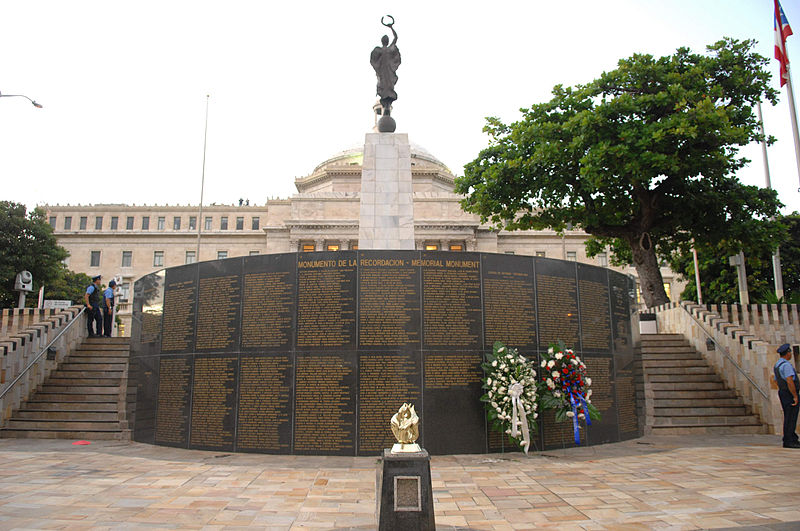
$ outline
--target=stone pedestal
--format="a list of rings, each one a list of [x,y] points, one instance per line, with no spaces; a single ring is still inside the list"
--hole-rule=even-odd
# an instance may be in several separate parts
[[[423,449],[419,452],[393,454],[390,449],[385,449],[377,468],[377,518],[379,531],[405,531],[410,530],[435,531],[435,525],[429,454]]]
[[[414,250],[414,230],[410,147],[407,134],[389,133],[367,133],[365,141],[361,183],[359,229],[359,250],[385,249],[400,250]]]

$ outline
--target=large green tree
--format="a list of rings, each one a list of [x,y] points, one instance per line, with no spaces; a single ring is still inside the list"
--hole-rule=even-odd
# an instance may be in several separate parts
[[[734,266],[729,265],[728,254],[723,241],[716,244],[697,245],[697,252],[703,300],[705,304],[728,303],[737,303],[739,299],[737,271]],[[787,216],[782,216],[777,220],[787,227],[789,236],[781,245],[780,252],[785,301],[800,301],[800,215],[796,212]],[[745,248],[746,266],[748,287],[751,303],[770,303],[776,301],[772,257],[772,250],[763,246]],[[681,295],[682,300],[697,300],[697,293],[694,270],[694,262],[690,247],[686,245],[669,260],[671,268],[680,274],[687,284]]]
[[[62,262],[68,255],[66,250],[58,245],[52,229],[46,219],[46,212],[42,209],[38,208],[28,212],[24,205],[7,201],[0,201],[0,307],[6,308],[15,306],[17,295],[13,290],[16,274],[23,270],[28,270],[33,274],[35,292],[40,286],[48,284],[61,278],[65,269]]]
[[[691,238],[701,242],[727,241],[732,248],[754,240],[778,244],[784,230],[781,225],[767,221],[781,207],[774,191],[743,185],[734,175],[747,161],[737,155],[739,147],[761,138],[752,106],[763,98],[775,103],[777,92],[767,85],[766,59],[752,51],[753,42],[726,39],[708,47],[708,54],[698,54],[682,47],[672,55],[658,58],[639,54],[619,61],[617,68],[584,85],[568,88],[555,86],[552,100],[522,110],[523,119],[510,125],[490,117],[484,130],[491,136],[490,146],[465,167],[465,175],[457,180],[456,190],[465,196],[462,207],[505,229],[564,229],[569,222],[591,235],[586,247],[590,256],[606,248],[612,249],[614,263],[634,263],[647,306],[668,302],[658,264]]]

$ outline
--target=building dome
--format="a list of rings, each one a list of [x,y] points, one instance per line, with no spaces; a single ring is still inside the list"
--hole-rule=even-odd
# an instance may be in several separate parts
[[[363,162],[363,144],[348,148],[332,156],[316,166],[313,171],[312,175],[334,167],[346,167],[361,166]],[[412,142],[410,144],[412,165],[432,166],[444,172],[451,173],[448,167],[423,147]]]

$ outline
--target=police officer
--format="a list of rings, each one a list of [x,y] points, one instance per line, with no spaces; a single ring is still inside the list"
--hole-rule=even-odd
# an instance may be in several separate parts
[[[102,276],[98,275],[91,278],[93,283],[88,286],[84,295],[85,305],[86,303],[88,336],[91,337],[97,337],[102,335],[102,323],[101,308],[103,299],[100,285],[101,277]],[[95,323],[96,334],[93,330],[93,323]]]
[[[111,337],[113,321],[113,308],[115,300],[114,298],[116,283],[116,281],[112,279],[109,283],[107,288],[103,293],[104,300],[103,307],[103,335],[106,337]]]
[[[774,374],[779,390],[779,397],[783,411],[784,418],[783,433],[783,448],[800,448],[800,442],[795,432],[800,406],[798,399],[798,391],[800,391],[800,383],[796,370],[789,361],[792,355],[789,344],[783,344],[776,350],[780,356],[774,367]]]

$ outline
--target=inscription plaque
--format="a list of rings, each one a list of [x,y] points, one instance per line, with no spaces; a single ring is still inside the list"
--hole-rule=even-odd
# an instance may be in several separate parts
[[[235,402],[237,358],[233,356],[195,356],[192,398],[192,415],[190,444],[193,448],[228,451],[232,451],[235,426]]]
[[[239,341],[241,288],[241,258],[199,263],[199,284],[197,318],[195,337],[195,348],[199,351],[231,352],[237,350]]]
[[[536,257],[535,261],[537,301],[539,332],[539,344],[541,348],[548,348],[551,343],[556,343],[560,340],[564,342],[567,347],[576,350],[581,350],[579,332],[577,290],[575,263],[565,267],[564,262]]]
[[[386,448],[390,448],[396,442],[389,426],[389,420],[399,409],[403,403],[411,403],[419,407],[421,395],[420,370],[418,358],[408,353],[365,353],[359,355],[358,455],[378,455]]]
[[[480,275],[480,262],[479,255],[468,253],[424,252],[418,262],[422,270],[423,334],[425,348],[447,347],[454,348],[477,349],[481,348],[482,315],[481,308]]]
[[[157,405],[155,439],[156,444],[169,446],[186,447],[188,442],[188,429],[191,376],[192,369],[190,356],[186,356],[161,357],[159,368],[159,379]]]
[[[296,273],[296,259],[294,255],[262,255],[244,258],[244,277],[242,319],[242,333],[241,346],[242,350],[287,350],[292,348],[293,317],[295,309]]]
[[[171,268],[166,271],[162,325],[161,353],[189,353],[193,350],[195,327],[195,311],[197,292],[197,266],[193,265]]]
[[[536,349],[536,319],[533,274],[533,263],[530,257],[513,257],[502,255],[487,255],[482,255],[482,272],[485,337],[485,348],[491,349],[495,341],[501,341],[505,344],[521,350]]]
[[[298,354],[296,360],[295,397],[294,452],[302,454],[353,455],[355,450],[355,371],[354,355],[334,354]]]
[[[293,378],[291,357],[287,354],[276,354],[272,355],[242,355],[240,362],[240,377],[237,431],[237,451],[259,451],[273,453],[289,453],[291,449],[291,424],[292,386]]]
[[[581,342],[583,351],[602,352],[611,353],[611,328],[608,281],[606,271],[595,267],[578,264],[579,292],[580,306]]]
[[[587,367],[587,374],[592,378],[592,403],[602,415],[602,419],[598,421],[592,421],[592,425],[587,428],[587,439],[589,444],[597,444],[615,441],[619,440],[617,411],[616,407],[613,359],[611,356],[600,356],[585,354],[580,357]]]

